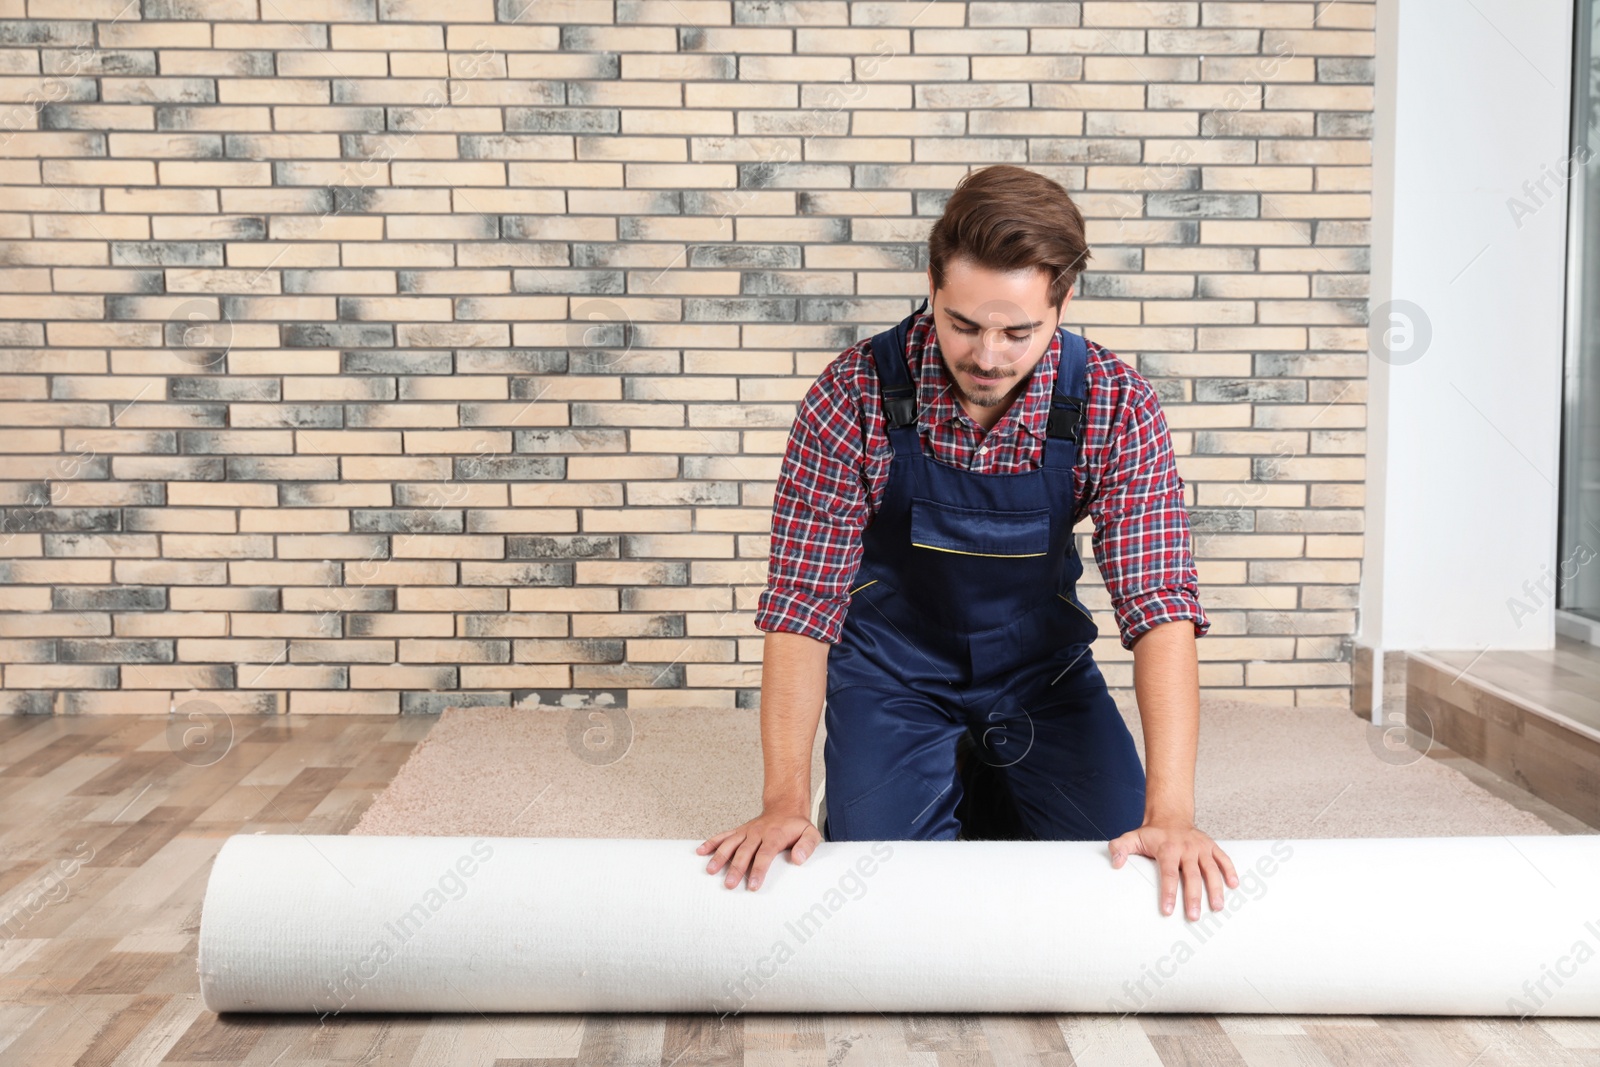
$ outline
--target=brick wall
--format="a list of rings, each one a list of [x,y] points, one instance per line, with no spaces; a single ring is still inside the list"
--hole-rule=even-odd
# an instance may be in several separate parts
[[[1345,703],[1361,554],[1373,5],[1369,3],[863,2],[733,0],[0,0],[0,455],[0,706],[12,713],[162,711],[199,699],[229,712],[432,712],[459,703],[756,706],[762,637],[750,622],[764,578],[772,489],[797,399],[839,350],[909,313],[925,292],[926,230],[962,173],[994,161],[1027,165],[1065,184],[1087,216],[1093,259],[1068,313],[1071,324],[1129,361],[1158,386],[1190,496],[1203,601],[1215,624],[1199,645],[1207,692],[1279,703]],[[1131,684],[1131,656],[1117,646],[1103,586],[1091,566],[1083,597],[1103,613],[1097,654],[1113,687]]]

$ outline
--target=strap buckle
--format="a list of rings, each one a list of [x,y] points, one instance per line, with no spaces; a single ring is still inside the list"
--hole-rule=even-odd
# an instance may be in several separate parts
[[[891,428],[900,428],[912,424],[915,420],[916,410],[913,386],[892,387],[884,389],[883,398],[884,408]]]
[[[1047,425],[1047,436],[1058,438],[1069,438],[1076,442],[1081,442],[1085,413],[1084,398],[1073,396],[1062,397],[1053,393]]]

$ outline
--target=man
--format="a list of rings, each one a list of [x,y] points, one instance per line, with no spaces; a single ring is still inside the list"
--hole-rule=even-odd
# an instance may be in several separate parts
[[[1161,912],[1171,914],[1181,878],[1189,919],[1198,919],[1202,884],[1215,911],[1238,878],[1226,853],[1193,824],[1193,780],[1198,730],[1197,638],[1211,625],[1198,601],[1187,516],[1164,417],[1150,384],[1119,358],[1060,326],[1086,248],[1081,215],[1061,185],[1022,168],[1002,164],[970,173],[957,187],[929,238],[929,300],[896,328],[846,350],[810,386],[792,429],[776,490],[769,576],[755,619],[765,634],[761,713],[765,782],[761,815],[698,846],[731,889],[746,874],[752,891],[780,851],[799,864],[820,841],[1002,837],[1109,841],[1113,868],[1135,853],[1158,861]],[[1071,528],[1086,513],[1094,517],[1093,551],[1112,598],[1123,645],[1132,649],[1149,776],[1089,650],[1098,628],[1075,594],[1082,566]],[[810,819],[810,754],[826,695],[826,816],[818,828]]]

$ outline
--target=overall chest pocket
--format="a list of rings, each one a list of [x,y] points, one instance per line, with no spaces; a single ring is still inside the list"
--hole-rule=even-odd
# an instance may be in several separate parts
[[[914,498],[911,502],[911,539],[914,546],[948,552],[984,556],[1044,556],[1050,551],[1050,508],[1021,511],[992,511],[960,507],[925,498]]]

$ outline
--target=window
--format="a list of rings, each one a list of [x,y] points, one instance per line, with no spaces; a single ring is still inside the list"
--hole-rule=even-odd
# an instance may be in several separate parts
[[[1567,161],[1569,208],[1566,339],[1563,408],[1560,545],[1556,575],[1552,576],[1558,608],[1600,622],[1600,56],[1595,47],[1600,38],[1600,0],[1578,0],[1575,39],[1571,152]]]

